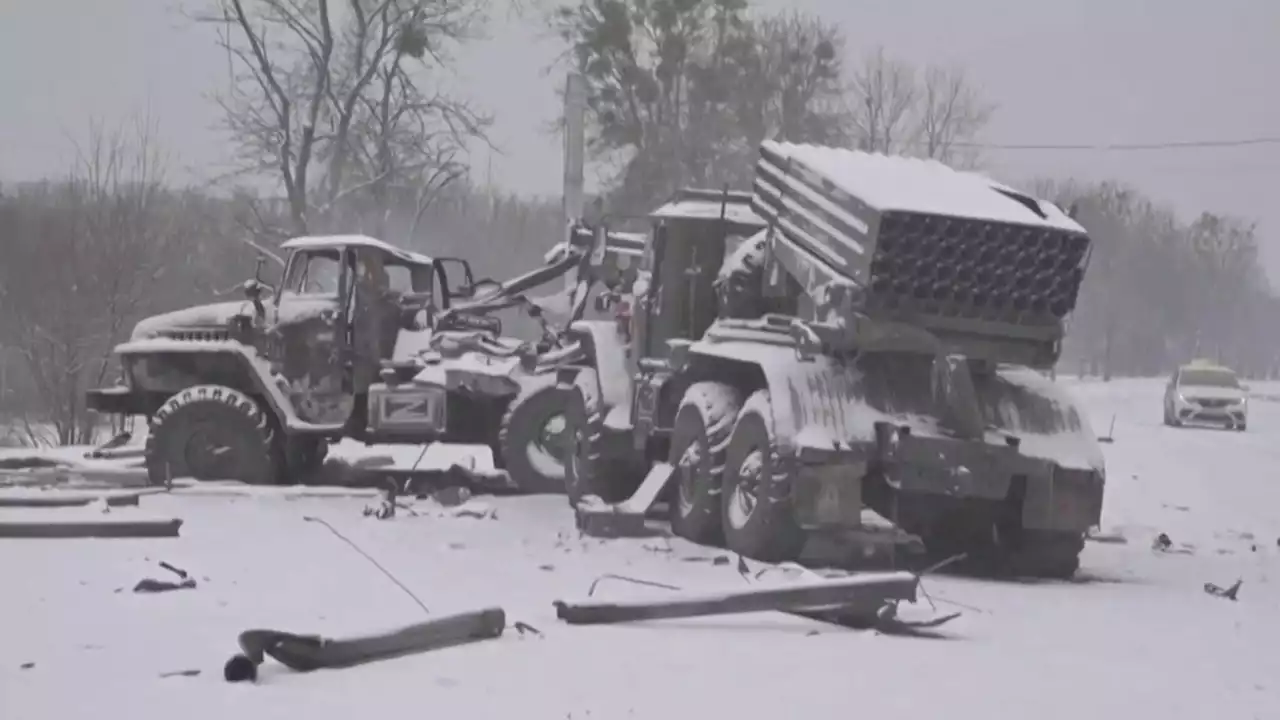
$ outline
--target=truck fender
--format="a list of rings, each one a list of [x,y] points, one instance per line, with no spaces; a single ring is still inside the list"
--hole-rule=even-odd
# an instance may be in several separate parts
[[[580,320],[570,325],[570,332],[586,344],[590,356],[594,361],[599,379],[602,405],[605,409],[630,404],[631,389],[625,344],[618,335],[615,323],[608,321],[596,321]]]
[[[242,370],[258,396],[266,402],[269,410],[283,426],[294,429],[309,429],[310,425],[301,421],[287,395],[275,381],[267,363],[242,344],[234,341],[187,341],[154,338],[124,343],[116,347],[115,352],[120,358],[185,353],[195,353],[225,356],[229,362],[233,362]]]
[[[838,449],[854,442],[875,443],[875,421],[892,419],[868,405],[863,396],[861,372],[851,363],[821,354],[801,361],[794,347],[784,344],[770,344],[746,341],[701,341],[690,347],[691,361],[696,355],[695,365],[708,365],[707,371],[723,375],[725,363],[756,368],[759,386],[739,388],[747,395],[763,386],[770,391],[770,407],[775,435],[782,446],[793,450],[800,446]]]

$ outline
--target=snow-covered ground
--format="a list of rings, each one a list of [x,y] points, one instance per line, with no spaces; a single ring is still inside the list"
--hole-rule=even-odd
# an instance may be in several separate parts
[[[566,626],[555,621],[552,600],[583,597],[594,578],[610,573],[693,588],[743,587],[733,563],[714,564],[717,552],[667,538],[605,541],[579,538],[563,498],[475,499],[479,512],[461,514],[420,501],[419,514],[382,522],[361,516],[367,498],[157,496],[111,513],[174,514],[186,519],[179,540],[0,540],[0,718],[315,718],[408,714],[447,718],[768,718],[864,716],[882,718],[1279,718],[1280,698],[1280,403],[1255,399],[1248,433],[1166,428],[1160,424],[1160,381],[1126,380],[1072,383],[1102,433],[1115,415],[1114,443],[1107,445],[1108,485],[1104,529],[1125,535],[1127,544],[1089,543],[1080,582],[1025,584],[930,576],[924,585],[941,610],[965,613],[929,640],[836,629],[771,613],[619,626]],[[435,614],[495,605],[543,632],[541,637],[508,632],[502,639],[343,670],[294,675],[268,660],[259,684],[227,685],[220,673],[240,631],[256,626],[337,636],[418,621],[423,610],[356,551],[306,516],[321,517],[398,577]],[[199,587],[152,596],[129,592],[141,577],[165,578],[159,560],[191,571]],[[667,592],[614,581],[601,584],[596,596],[629,597]],[[1228,585],[1243,578],[1237,603],[1210,596],[1203,584]],[[1170,535],[1175,552],[1155,553],[1150,544],[1160,531]],[[199,676],[160,676],[195,669]]]

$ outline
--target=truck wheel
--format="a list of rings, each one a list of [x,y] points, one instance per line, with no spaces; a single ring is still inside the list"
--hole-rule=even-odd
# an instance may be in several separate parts
[[[554,382],[554,374],[530,382],[510,403],[501,420],[498,439],[498,450],[504,467],[517,488],[526,493],[559,493],[565,490],[565,470],[559,446],[564,443],[564,398]]]
[[[1009,555],[1007,561],[1009,571],[1017,576],[1059,579],[1070,579],[1079,568],[1079,556],[1083,551],[1085,542],[1083,534],[1078,533],[1022,530],[1017,547]]]
[[[805,546],[806,534],[795,521],[791,501],[792,469],[778,457],[768,390],[758,390],[750,396],[737,417],[726,451],[722,490],[723,525],[727,548],[742,555],[766,562],[784,562],[796,560]]]
[[[282,460],[275,448],[274,435],[267,417],[255,400],[234,389],[215,385],[203,385],[189,388],[174,395],[154,414],[145,447],[146,464],[150,484],[163,486],[168,480],[179,478],[239,480],[249,484],[274,484],[281,475]]]
[[[607,503],[624,502],[638,487],[644,477],[633,457],[620,457],[604,454],[602,446],[603,410],[600,400],[598,375],[595,369],[582,369],[575,378],[575,389],[564,402],[565,442],[561,449],[565,470],[565,485],[571,506],[586,495],[596,495]]]
[[[716,382],[697,382],[687,389],[676,414],[669,453],[669,462],[674,469],[672,478],[677,482],[669,504],[670,520],[674,534],[700,544],[719,545],[723,538],[721,523],[721,480],[725,465],[725,452],[733,424],[741,403],[740,393],[731,386]]]

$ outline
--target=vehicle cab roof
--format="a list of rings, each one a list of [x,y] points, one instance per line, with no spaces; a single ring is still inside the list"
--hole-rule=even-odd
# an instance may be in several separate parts
[[[750,193],[716,190],[687,188],[676,192],[668,201],[650,213],[651,218],[659,220],[667,219],[682,220],[717,220],[722,218],[726,221],[737,225],[748,226],[754,230],[766,227],[767,222],[752,210]]]
[[[295,237],[284,242],[281,247],[286,250],[304,250],[337,249],[348,247],[363,247],[382,251],[406,263],[427,265],[432,263],[432,258],[423,254],[402,249],[372,237],[355,234],[348,235],[323,235]]]

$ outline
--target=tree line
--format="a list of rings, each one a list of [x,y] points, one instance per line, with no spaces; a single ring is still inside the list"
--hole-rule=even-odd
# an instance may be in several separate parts
[[[33,418],[26,440],[88,442],[98,426],[83,407],[83,390],[113,379],[110,351],[142,316],[235,295],[237,285],[285,238],[302,233],[363,232],[430,253],[470,257],[480,274],[501,278],[535,266],[561,233],[558,202],[499,194],[470,183],[466,148],[486,139],[492,118],[440,82],[458,48],[482,32],[491,0],[210,0],[191,21],[210,24],[232,67],[232,83],[217,98],[233,149],[234,172],[211,185],[192,189],[168,182],[154,122],[93,128],[73,167],[46,181],[0,187],[0,231],[7,258],[0,266],[0,414]],[[748,188],[758,144],[767,137],[934,158],[960,168],[983,168],[975,141],[998,110],[961,67],[915,66],[880,48],[851,48],[837,25],[802,12],[763,13],[743,0],[583,0],[550,7],[543,19],[564,48],[563,65],[586,78],[590,159],[608,171],[599,199],[611,213],[640,215],[681,186]],[[1162,374],[1190,357],[1214,357],[1255,376],[1273,375],[1279,353],[1272,319],[1280,305],[1258,263],[1256,228],[1244,220],[1207,212],[1188,222],[1122,183],[1086,184],[1058,177],[1034,183],[1041,193],[1076,213],[1096,241],[1079,308],[1071,318],[1062,371],[1109,375]]]

